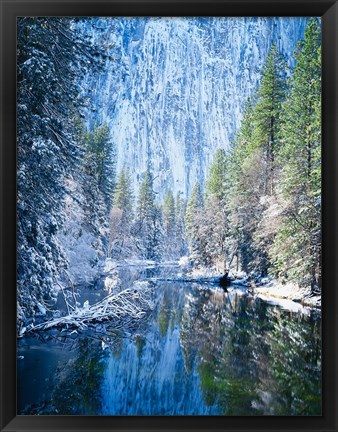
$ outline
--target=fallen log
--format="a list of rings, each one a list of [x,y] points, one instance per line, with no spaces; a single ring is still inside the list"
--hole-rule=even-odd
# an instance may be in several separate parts
[[[190,283],[209,284],[219,284],[220,280],[220,276],[205,276],[207,277],[201,276],[185,276],[181,277],[177,276],[178,277],[157,278],[159,277],[153,278],[151,278],[152,281],[159,282],[169,282],[186,283]]]
[[[89,323],[95,323],[105,321],[112,321],[119,322],[125,319],[131,319],[138,320],[144,317],[146,313],[153,309],[153,303],[151,299],[151,287],[143,287],[139,289],[126,289],[116,294],[110,294],[102,300],[90,306],[87,300],[82,308],[77,308],[66,315],[61,317],[51,319],[35,326],[32,326],[26,330],[26,333],[31,333],[42,330],[47,330],[53,328],[77,328],[82,330],[86,329]]]

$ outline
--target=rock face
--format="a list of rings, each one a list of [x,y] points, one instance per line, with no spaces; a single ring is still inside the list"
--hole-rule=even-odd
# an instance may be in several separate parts
[[[219,147],[227,149],[240,124],[246,99],[253,93],[259,82],[263,65],[272,44],[275,43],[288,62],[289,66],[293,66],[292,56],[297,43],[303,36],[308,19],[300,17],[294,18],[263,18],[105,18],[79,23],[80,30],[87,33],[109,51],[113,58],[107,61],[107,70],[99,78],[89,75],[83,87],[88,99],[88,106],[84,114],[90,123],[106,121],[111,131],[111,138],[117,150],[117,171],[129,167],[133,176],[135,193],[148,166],[154,172],[156,190],[161,198],[169,187],[185,196],[189,195],[196,180],[204,181],[214,154]]]

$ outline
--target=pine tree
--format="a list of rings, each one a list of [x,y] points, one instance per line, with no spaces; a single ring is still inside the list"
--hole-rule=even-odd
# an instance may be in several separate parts
[[[321,30],[319,21],[313,17],[309,22],[304,35],[304,41],[300,42],[295,53],[296,64],[291,85],[291,90],[284,106],[280,136],[282,148],[278,158],[281,173],[279,180],[278,196],[283,212],[281,227],[271,251],[271,257],[278,275],[314,289],[320,285],[321,271],[321,229],[320,225],[321,205],[321,56]]]
[[[79,224],[90,230],[94,236],[96,236],[99,242],[106,242],[103,233],[107,228],[107,204],[104,193],[100,188],[98,177],[95,171],[93,161],[88,149],[88,142],[91,138],[92,132],[88,132],[84,123],[77,115],[74,119],[74,135],[75,139],[78,144],[80,152],[80,160],[72,177],[71,183],[76,183],[78,188],[79,197],[76,197],[77,193],[71,190],[68,193],[69,197],[81,202],[81,208],[84,213],[84,218],[78,220]]]
[[[179,257],[185,256],[187,252],[187,244],[186,237],[185,222],[186,204],[186,200],[181,197],[181,193],[179,191],[176,195],[175,203],[175,207],[176,215],[175,213],[176,227],[176,231],[175,235],[176,241],[176,256]]]
[[[265,194],[270,196],[273,192],[274,186],[274,167],[276,154],[278,150],[276,147],[276,139],[280,125],[280,116],[282,104],[285,98],[286,86],[286,64],[283,58],[279,53],[276,46],[272,45],[263,68],[261,81],[257,93],[257,102],[254,109],[254,113],[253,146],[263,149],[263,156],[266,164],[265,175]]]
[[[285,99],[286,91],[286,73],[287,67],[283,57],[279,54],[275,45],[272,45],[262,72],[262,78],[257,93],[257,102],[254,108],[253,115],[254,126],[252,139],[255,148],[254,157],[259,157],[258,166],[263,174],[261,181],[261,188],[264,188],[257,197],[258,202],[256,205],[256,226],[252,232],[252,249],[254,257],[254,269],[266,274],[270,265],[268,251],[273,241],[276,232],[264,228],[265,224],[264,215],[269,214],[269,208],[273,207],[275,198],[275,185],[277,180],[276,163],[276,157],[279,151],[278,141],[277,139],[280,128],[281,120],[282,104]],[[255,173],[254,178],[257,177]]]
[[[160,207],[156,204],[155,195],[153,188],[153,177],[149,169],[145,173],[144,179],[140,187],[136,215],[136,223],[134,229],[134,234],[137,239],[137,246],[143,258],[154,260],[159,260],[162,254],[163,238],[162,215]]]
[[[113,206],[122,210],[123,214],[123,225],[130,225],[133,218],[133,194],[130,176],[129,168],[125,169],[127,170],[122,170],[119,175],[113,197]]]
[[[189,244],[190,253],[193,259],[195,259],[196,263],[203,262],[203,246],[201,242],[200,233],[200,229],[203,225],[203,209],[204,205],[203,200],[203,196],[199,182],[197,181],[194,186],[189,200],[187,205],[185,219],[186,229],[186,233]]]
[[[228,174],[227,157],[224,149],[217,149],[214,160],[210,167],[208,179],[206,183],[206,200],[211,196],[216,197],[220,202],[224,202],[227,196],[228,188],[227,182]]]
[[[262,261],[263,256],[255,246],[254,238],[255,232],[260,221],[262,213],[261,202],[261,197],[265,195],[265,165],[262,147],[255,148],[253,136],[254,134],[254,107],[250,100],[244,113],[242,123],[232,147],[231,152],[229,166],[229,174],[231,181],[231,186],[229,190],[229,226],[232,231],[232,241],[230,262],[235,254],[237,258],[237,268],[239,259],[240,261],[242,270],[248,272],[259,269],[259,267],[266,269],[266,265]]]
[[[133,220],[133,194],[130,176],[128,167],[127,169],[120,172],[114,192],[113,199],[113,206],[110,212],[110,236],[109,249],[112,256],[118,258],[131,256],[135,251],[134,242],[131,236],[131,232]]]
[[[246,271],[257,271],[263,274],[267,272],[270,265],[268,255],[268,251],[275,234],[262,229],[263,215],[267,209],[270,197],[274,195],[275,184],[277,176],[276,169],[276,158],[278,151],[277,137],[279,132],[281,109],[286,93],[286,65],[274,44],[270,50],[265,64],[263,68],[261,81],[253,99],[248,102],[243,118],[242,125],[237,135],[231,154],[231,163],[229,168],[232,184],[230,193],[231,223],[234,227],[234,238],[238,237],[234,242],[234,249],[240,253],[242,268]]]
[[[81,104],[81,81],[89,66],[94,70],[98,68],[94,53],[98,49],[89,43],[85,44],[72,29],[73,19],[53,17],[24,17],[17,20],[17,92],[18,96],[17,125],[17,141],[18,145],[17,162],[18,197],[18,286],[19,320],[33,315],[37,311],[36,304],[53,298],[55,281],[67,264],[66,259],[56,235],[64,220],[62,209],[63,199],[66,192],[64,179],[78,167],[81,151],[74,138],[74,126],[73,119]]]
[[[172,191],[170,189],[166,195],[164,200],[163,209],[163,222],[165,238],[165,245],[166,257],[170,259],[175,258],[176,246],[176,219],[175,202]]]
[[[111,200],[115,182],[115,176],[116,154],[113,144],[110,140],[108,127],[105,123],[100,126],[94,125],[93,129],[84,134],[84,140],[86,152],[85,161],[86,159],[85,165],[87,172],[96,178],[99,190],[103,193],[108,212],[111,206]]]
[[[227,200],[229,191],[229,183],[228,160],[226,153],[223,149],[219,149],[216,153],[214,160],[210,167],[209,176],[206,183],[205,204],[205,220],[203,232],[200,232],[200,237],[203,242],[205,250],[204,251],[205,260],[208,265],[216,265],[219,271],[226,271],[228,252],[226,246],[226,240],[229,236],[228,221],[228,204]]]

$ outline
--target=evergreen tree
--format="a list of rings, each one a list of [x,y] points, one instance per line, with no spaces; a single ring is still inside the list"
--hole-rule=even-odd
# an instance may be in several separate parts
[[[243,120],[235,141],[231,150],[229,169],[231,182],[228,199],[230,212],[229,217],[229,225],[232,230],[233,241],[232,241],[230,262],[235,254],[237,257],[237,268],[239,259],[240,261],[242,270],[248,272],[262,268],[266,269],[266,264],[262,262],[264,257],[256,247],[254,240],[255,232],[262,216],[261,197],[265,195],[265,166],[262,148],[255,148],[253,144],[253,130],[254,108],[249,102],[243,116]]]
[[[75,219],[77,222],[81,233],[83,228],[91,233],[96,240],[94,240],[92,246],[106,253],[106,236],[108,228],[107,217],[107,208],[104,194],[100,188],[97,175],[94,170],[90,169],[88,154],[86,150],[86,140],[88,136],[84,125],[79,118],[75,118],[74,122],[75,126],[74,131],[74,136],[79,146],[81,154],[80,160],[70,179],[67,179],[72,186],[67,192],[69,200],[72,200],[72,207],[80,206],[82,214],[76,214]],[[74,222],[68,213],[67,220],[71,226]],[[62,230],[64,232],[70,228],[66,225]],[[69,209],[70,214],[73,209]]]
[[[163,217],[165,240],[165,247],[166,257],[170,259],[175,256],[176,248],[176,219],[175,202],[172,191],[170,189],[166,195],[164,200],[163,211]]]
[[[224,149],[217,149],[214,160],[210,167],[208,179],[206,183],[206,200],[211,196],[216,197],[220,202],[225,203],[226,197],[227,197],[228,187],[227,183],[228,175],[227,157]]]
[[[237,135],[231,156],[230,177],[232,181],[232,185],[230,193],[231,223],[234,227],[234,235],[238,238],[234,242],[233,250],[240,254],[242,267],[246,271],[257,271],[263,274],[267,272],[270,265],[268,255],[268,250],[274,238],[274,233],[262,229],[263,214],[267,210],[269,199],[274,193],[276,178],[276,156],[278,152],[277,139],[281,122],[280,118],[282,104],[285,98],[286,89],[285,62],[278,52],[276,46],[272,45],[265,64],[263,68],[261,81],[253,100],[248,102],[243,118],[242,125]]]
[[[209,176],[206,183],[205,206],[205,219],[204,228],[200,234],[200,238],[203,242],[205,248],[204,253],[205,261],[210,265],[216,265],[219,271],[225,271],[227,267],[227,261],[228,253],[226,245],[226,240],[229,236],[228,221],[228,203],[227,201],[229,189],[229,183],[228,162],[226,154],[223,149],[218,149],[209,171]]]
[[[152,235],[149,249],[150,253],[148,253],[148,257],[157,261],[159,261],[163,258],[164,254],[164,241],[163,218],[163,213],[161,205],[155,202],[154,216],[152,222],[151,235]]]
[[[113,257],[126,257],[132,255],[134,251],[134,244],[131,233],[133,218],[133,194],[130,176],[128,167],[126,170],[122,170],[119,175],[113,197],[113,207],[110,213],[110,242],[109,249]]]
[[[100,126],[95,125],[93,129],[84,134],[84,140],[86,152],[85,165],[87,172],[96,178],[99,190],[103,193],[108,211],[111,206],[111,199],[114,188],[115,178],[115,174],[116,154],[114,146],[110,140],[108,127],[105,123]]]
[[[321,30],[319,21],[313,17],[309,22],[305,32],[304,41],[300,42],[295,53],[296,64],[291,84],[291,90],[284,106],[280,136],[282,148],[278,158],[281,173],[279,179],[278,198],[283,211],[282,223],[271,251],[271,257],[278,275],[313,288],[320,286],[321,270],[321,158]]]
[[[134,234],[137,239],[137,246],[143,258],[154,260],[160,259],[162,254],[163,238],[162,213],[160,208],[155,201],[155,194],[153,188],[153,177],[149,169],[145,173],[144,179],[140,187],[138,199],[136,222],[134,230]]]
[[[200,228],[203,224],[203,209],[204,205],[203,201],[203,197],[200,185],[198,181],[197,181],[194,186],[189,200],[187,205],[185,219],[186,229],[186,233],[189,244],[189,248],[192,258],[196,260],[196,263],[203,262],[203,246],[201,242],[200,233]]]
[[[176,253],[177,257],[183,257],[187,252],[187,247],[185,227],[186,200],[181,197],[181,193],[179,191],[176,195],[175,203],[175,207],[176,215],[175,213],[176,227],[176,231],[175,235],[176,241]]]
[[[282,103],[285,99],[286,85],[286,64],[283,58],[279,53],[276,46],[272,45],[263,68],[261,81],[257,93],[257,101],[255,106],[253,119],[254,123],[253,136],[252,145],[262,149],[264,160],[266,166],[265,173],[265,194],[270,196],[273,192],[274,186],[274,177],[273,177],[276,153],[277,153],[276,144],[276,139],[280,125],[280,118]]]
[[[122,170],[119,175],[115,189],[113,197],[113,206],[122,210],[123,214],[123,225],[127,226],[130,225],[133,218],[133,193],[131,183],[129,168],[125,169],[127,170]]]
[[[64,220],[62,209],[63,201],[66,192],[64,179],[77,169],[81,152],[74,138],[73,117],[81,106],[81,80],[90,66],[94,71],[98,64],[94,53],[100,51],[89,42],[85,44],[72,29],[73,19],[53,17],[24,17],[17,20],[17,142],[18,146],[17,165],[18,205],[17,209],[18,231],[18,286],[19,320],[32,315],[37,311],[37,302],[42,303],[55,296],[54,286],[59,274],[67,265],[66,259],[56,235]]]

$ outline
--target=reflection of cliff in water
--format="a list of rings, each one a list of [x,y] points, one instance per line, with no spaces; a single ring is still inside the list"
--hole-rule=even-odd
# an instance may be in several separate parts
[[[34,379],[36,386],[42,389],[46,386],[45,391],[40,394],[41,399],[32,405],[28,404],[20,409],[19,414],[36,415],[94,415],[101,412],[101,402],[100,389],[105,365],[104,361],[108,353],[102,350],[100,341],[87,338],[80,338],[73,343],[69,340],[63,348],[57,347],[49,340],[51,353],[59,360],[51,376],[45,379],[49,384]],[[35,346],[35,350],[42,349],[39,353],[39,362],[49,361],[46,357],[46,351],[41,344]],[[33,374],[39,378],[39,369]],[[69,351],[60,357],[60,353],[64,351]]]
[[[182,350],[184,354],[186,369],[189,371],[196,360],[204,399],[207,405],[217,405],[221,413],[227,415],[320,415],[321,411],[321,360],[320,321],[304,317],[269,306],[261,300],[234,293],[225,293],[219,290],[210,290],[202,294],[188,295],[182,322],[181,339]]]
[[[20,377],[19,400],[19,414],[144,415],[321,415],[321,358],[320,317],[286,311],[231,288],[226,292],[219,288],[205,284],[174,282],[161,279],[161,269],[138,270],[125,268],[120,271],[122,286],[129,286],[136,280],[147,280],[152,285],[155,308],[145,319],[117,331],[104,324],[98,324],[90,330],[66,340],[54,330],[42,341],[25,340],[20,343],[19,350],[23,359],[19,361],[18,373]],[[174,276],[178,269],[171,269]]]
[[[181,285],[173,283],[156,283],[157,306],[153,314],[153,319],[149,323],[146,333],[142,335],[138,334],[131,340],[124,339],[122,354],[118,359],[113,357],[109,358],[103,387],[104,407],[104,414],[152,415],[213,414],[217,414],[217,407],[209,407],[204,402],[202,393],[200,389],[200,378],[197,370],[188,376],[184,366],[184,360],[180,345],[180,326],[185,303],[184,289]]]

